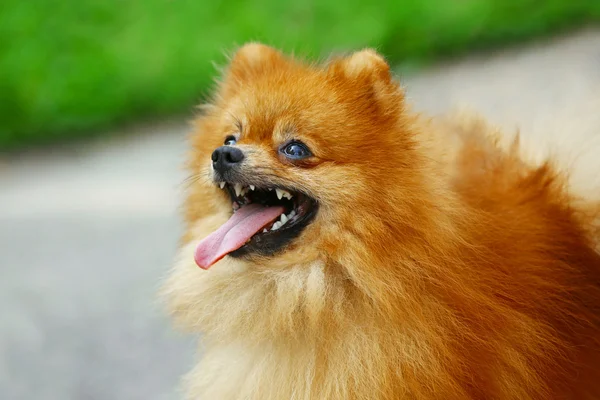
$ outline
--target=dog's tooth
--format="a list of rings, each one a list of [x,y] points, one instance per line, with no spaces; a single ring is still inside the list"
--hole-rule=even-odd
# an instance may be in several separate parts
[[[282,223],[278,221],[274,223],[271,229],[272,230],[276,230],[280,228],[282,224],[280,224]]]
[[[243,196],[248,192],[248,188],[247,187],[243,187],[245,188],[242,188],[240,193],[241,195],[242,196]]]
[[[278,189],[274,189],[276,190],[276,194],[278,199],[282,199],[283,193],[283,191],[277,188]]]
[[[237,198],[238,197],[239,197],[242,190],[242,188],[241,184],[237,183],[234,186],[234,190]]]
[[[287,198],[291,200],[292,199],[292,195],[288,192],[284,190],[282,192],[282,196]]]
[[[293,218],[296,215],[295,210],[292,210],[288,215],[288,217],[287,215],[288,220]]]
[[[220,182],[219,185],[222,190],[226,184],[226,182]]]
[[[255,190],[255,186],[253,185],[249,185],[250,190],[254,191]]]
[[[262,232],[264,233],[268,232],[266,228],[264,228]]]
[[[268,188],[269,191],[272,191],[274,189],[272,188]]]
[[[281,220],[282,225],[286,223],[288,220],[288,218],[283,212],[280,217],[280,222]]]

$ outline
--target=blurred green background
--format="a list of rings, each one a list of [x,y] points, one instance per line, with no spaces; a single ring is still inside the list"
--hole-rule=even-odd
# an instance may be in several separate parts
[[[160,118],[179,113],[190,113],[191,106],[200,102],[210,88],[215,71],[213,64],[223,62],[224,52],[248,40],[258,40],[299,53],[315,56],[331,51],[373,46],[385,54],[391,62],[419,65],[438,58],[541,36],[584,24],[600,22],[600,0],[405,0],[368,2],[352,0],[315,0],[288,2],[277,0],[239,1],[175,0],[60,0],[3,0],[0,6],[0,151],[58,142],[68,139],[93,135],[113,125],[146,118]]]

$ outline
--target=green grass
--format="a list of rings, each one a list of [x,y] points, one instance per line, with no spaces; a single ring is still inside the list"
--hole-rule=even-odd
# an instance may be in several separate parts
[[[393,62],[419,62],[537,36],[587,22],[600,21],[600,0],[389,0],[376,3],[353,0],[312,0],[308,1],[258,0],[253,2],[212,0],[3,0],[0,13],[0,149],[12,149],[34,144],[50,143],[70,138],[88,136],[106,127],[134,119],[160,117],[190,110],[192,105],[199,102],[210,86],[215,72],[212,62],[223,62],[223,51],[249,40],[259,40],[299,53],[318,56],[325,52],[375,46]]]

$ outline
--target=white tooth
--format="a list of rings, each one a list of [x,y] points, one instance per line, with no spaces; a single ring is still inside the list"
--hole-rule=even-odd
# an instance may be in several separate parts
[[[234,186],[234,190],[237,197],[239,197],[242,190],[242,188],[241,184],[235,184]]]
[[[274,223],[272,228],[270,229],[272,230],[276,230],[280,228],[282,224],[280,224],[282,223],[278,221]]]
[[[255,190],[255,186],[253,185],[248,186],[250,187],[250,190],[254,191]]]
[[[248,192],[248,188],[242,188],[241,191],[241,196],[243,196]]]
[[[272,191],[274,189],[272,188],[268,188],[269,191]]]
[[[268,232],[266,228],[264,228],[262,232],[264,233]]]
[[[226,184],[226,182],[220,182],[219,185],[222,190]]]
[[[289,219],[293,218],[296,214],[295,210],[293,210],[289,213],[288,218]]]
[[[284,197],[285,197],[291,200],[292,196],[289,192],[285,191],[282,191],[283,198]]]
[[[288,217],[284,214],[282,213],[280,218],[282,225],[286,223],[288,221]]]
[[[274,189],[276,190],[276,194],[279,200],[280,199],[281,199],[283,195],[283,191],[279,189]]]

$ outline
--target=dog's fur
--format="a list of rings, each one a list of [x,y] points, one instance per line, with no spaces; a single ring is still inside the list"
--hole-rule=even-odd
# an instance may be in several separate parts
[[[196,121],[188,165],[192,180],[184,207],[187,228],[176,264],[165,290],[176,319],[191,331],[202,333],[202,359],[186,380],[189,399],[579,399],[600,399],[600,272],[598,204],[571,191],[568,175],[549,160],[538,164],[523,158],[518,141],[506,140],[479,118],[458,116],[435,122],[411,112],[384,59],[369,49],[317,66],[289,58],[266,46],[252,43],[237,50],[211,103]],[[235,127],[235,118],[245,126],[239,144],[250,153],[246,173],[267,173],[282,182],[310,193],[321,204],[317,217],[290,246],[273,256],[247,260],[226,257],[207,271],[199,270],[193,258],[195,244],[230,217],[231,205],[210,178],[210,154]],[[299,167],[280,160],[274,148],[292,133],[310,145],[317,161]]]

